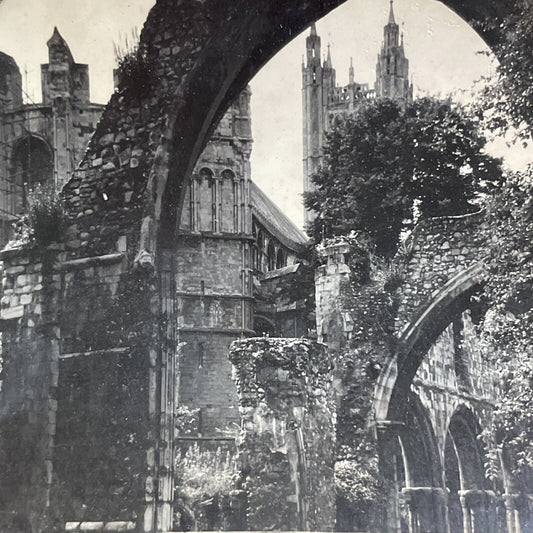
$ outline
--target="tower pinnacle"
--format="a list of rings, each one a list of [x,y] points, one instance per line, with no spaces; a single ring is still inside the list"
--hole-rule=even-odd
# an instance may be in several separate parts
[[[390,8],[388,24],[396,24],[394,15],[393,4],[393,0],[390,0]]]

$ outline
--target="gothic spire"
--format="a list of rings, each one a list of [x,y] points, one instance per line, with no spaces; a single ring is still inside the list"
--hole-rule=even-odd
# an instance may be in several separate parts
[[[316,36],[317,34],[316,28],[316,24],[314,22],[311,26],[311,30],[310,35],[312,36]]]
[[[350,57],[349,77],[349,83],[352,84],[354,83],[354,74],[353,59],[354,58]]]
[[[396,24],[395,19],[393,7],[393,0],[390,0],[390,8],[388,24]]]

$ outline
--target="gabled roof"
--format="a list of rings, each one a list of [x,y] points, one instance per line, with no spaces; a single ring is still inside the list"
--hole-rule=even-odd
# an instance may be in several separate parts
[[[250,190],[251,194],[252,214],[257,218],[258,222],[284,245],[288,248],[297,252],[302,250],[308,240],[306,236],[280,209],[259,187],[257,184],[252,181]]]

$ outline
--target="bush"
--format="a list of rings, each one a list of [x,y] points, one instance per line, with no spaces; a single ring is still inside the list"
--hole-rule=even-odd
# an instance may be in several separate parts
[[[118,89],[125,92],[130,96],[139,99],[145,98],[149,93],[153,84],[153,76],[152,67],[148,59],[146,48],[140,44],[138,35],[135,30],[132,34],[132,41],[125,40],[124,46],[115,45],[115,53],[117,64],[116,74],[118,83]]]
[[[198,443],[194,443],[190,448],[177,454],[175,468],[176,497],[175,514],[176,525],[181,530],[200,529],[214,529],[220,527],[224,511],[228,506],[229,496],[234,487],[239,472],[235,455],[228,451],[224,452],[218,447],[216,451],[208,450],[201,450]]]
[[[16,240],[16,244],[24,244],[32,241],[41,246],[46,246],[53,242],[61,240],[67,221],[67,217],[63,203],[61,199],[53,186],[38,185],[27,195],[27,211],[15,226]]]

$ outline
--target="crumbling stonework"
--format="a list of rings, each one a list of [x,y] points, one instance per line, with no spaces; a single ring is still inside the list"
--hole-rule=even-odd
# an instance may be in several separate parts
[[[401,265],[405,278],[400,287],[401,303],[395,327],[398,333],[412,320],[417,310],[458,273],[485,259],[487,252],[488,227],[484,211],[473,214],[434,218],[422,221],[416,227],[405,246],[405,255],[396,258]]]
[[[247,500],[247,527],[252,530],[334,530],[335,496],[333,489],[334,433],[335,413],[331,387],[332,365],[323,346],[301,339],[281,339],[255,338],[232,343],[230,358],[233,364],[242,421],[242,433],[238,444],[243,470],[243,486]]]
[[[154,74],[147,95],[140,97],[118,91],[106,107],[82,164],[62,191],[70,216],[70,225],[58,249],[13,252],[4,256],[5,288],[2,310],[3,375],[0,408],[3,440],[1,444],[2,490],[0,507],[36,532],[50,531],[50,524],[79,523],[113,524],[135,522],[138,531],[169,530],[172,517],[172,483],[175,394],[178,371],[174,275],[167,252],[174,247],[185,184],[211,132],[231,101],[271,56],[309,24],[339,5],[342,1],[286,0],[267,2],[256,0],[158,0],[142,30],[141,45]],[[506,5],[503,0],[472,3],[450,0],[445,2],[469,20],[487,15],[496,16]],[[120,472],[120,481],[129,491],[108,495],[90,474],[94,455],[102,460],[95,471]],[[74,480],[79,462],[85,462],[82,481],[61,493],[61,479]],[[74,378],[88,373],[112,383],[73,383]],[[81,431],[70,443],[60,437],[59,428]],[[65,456],[56,442],[75,448],[71,458],[62,463]],[[74,415],[78,405],[88,426],[78,426]],[[107,516],[82,517],[87,501],[90,509]],[[81,450],[88,435],[89,451]],[[17,463],[21,450],[29,453]],[[111,439],[121,442],[112,450]],[[105,336],[100,334],[103,325],[108,325]],[[94,394],[93,404],[86,400]]]
[[[383,520],[373,524],[374,529],[395,531],[408,526],[410,531],[439,532],[448,529],[476,532],[505,529],[516,531],[515,508],[509,493],[508,472],[500,473],[503,485],[487,480],[483,464],[487,460],[479,436],[482,428],[490,427],[495,395],[495,380],[474,326],[484,311],[477,297],[486,275],[483,263],[490,234],[483,213],[458,217],[444,217],[422,221],[390,267],[371,267],[368,276],[361,277],[360,254],[355,242],[335,242],[323,248],[324,265],[316,271],[318,333],[334,352],[337,371],[339,418],[338,433],[339,445],[347,447],[341,458],[346,463],[355,452],[360,473],[372,463],[373,454],[379,455],[382,503],[377,499],[369,504]],[[369,528],[356,504],[346,504],[347,494],[339,502],[338,524],[345,528]],[[358,484],[348,485],[352,492],[359,491]]]

